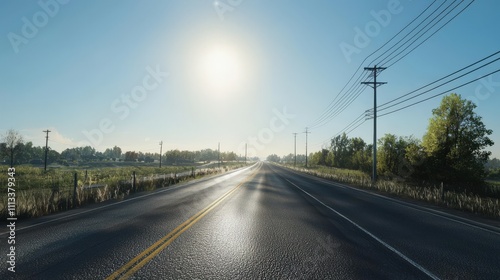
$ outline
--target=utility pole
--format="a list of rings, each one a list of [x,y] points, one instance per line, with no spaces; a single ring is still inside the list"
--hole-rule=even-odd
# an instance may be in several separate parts
[[[47,170],[47,166],[48,152],[48,140],[49,136],[48,135],[50,131],[51,133],[51,131],[47,129],[48,130],[42,131],[46,133],[46,142],[45,153],[44,170],[45,171]]]
[[[218,144],[218,167],[220,170],[220,141]]]
[[[363,84],[371,86],[374,90],[374,98],[373,117],[374,121],[373,134],[373,160],[372,181],[376,183],[377,177],[377,133],[376,135],[377,129],[377,101],[377,88],[379,85],[386,84],[386,82],[377,82],[377,74],[382,71],[386,69],[386,67],[377,67],[375,64],[375,67],[365,67],[364,70],[371,71],[374,78],[373,82],[361,82]]]
[[[306,134],[306,164],[305,162],[306,169],[308,166],[308,150],[307,152],[308,144],[308,135],[310,132],[308,131],[308,127],[306,127],[306,129],[304,133]]]
[[[245,143],[245,165],[247,162],[247,143]]]
[[[161,168],[162,158],[162,147],[163,141],[160,141],[159,146],[160,144],[160,157],[159,164],[159,168]]]
[[[296,137],[298,133],[293,133],[294,135],[294,167],[296,167]]]

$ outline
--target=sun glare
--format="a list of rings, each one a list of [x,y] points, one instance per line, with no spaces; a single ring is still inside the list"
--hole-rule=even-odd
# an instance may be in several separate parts
[[[202,82],[202,89],[211,95],[218,96],[223,96],[234,93],[242,86],[243,78],[243,62],[236,50],[225,46],[217,46],[209,49],[201,58],[200,71]]]

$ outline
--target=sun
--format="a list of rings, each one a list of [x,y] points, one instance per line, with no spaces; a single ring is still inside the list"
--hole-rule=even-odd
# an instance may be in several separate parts
[[[244,71],[243,62],[240,54],[235,49],[228,46],[213,46],[206,51],[201,58],[200,65],[201,86],[204,91],[213,96],[225,96],[237,92],[242,86],[244,75]]]

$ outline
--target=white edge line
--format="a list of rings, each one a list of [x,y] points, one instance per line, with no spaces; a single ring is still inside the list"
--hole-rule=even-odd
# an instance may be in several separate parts
[[[52,219],[42,222],[19,228],[16,228],[16,231],[24,230],[46,224],[65,219],[95,211],[99,210],[120,204],[132,201],[161,193],[174,190],[179,188],[184,187],[189,184],[199,183],[200,181],[196,182],[188,182],[185,184],[178,185],[171,188],[161,189],[157,191],[150,193],[131,198],[106,205],[87,210],[67,215],[64,215],[60,217]],[[207,180],[214,179],[216,180],[222,177],[228,177],[223,180],[228,179],[232,177],[246,169],[250,169],[255,166],[255,164],[249,167],[239,170],[237,170],[228,174],[222,174],[218,177],[206,178],[201,178],[201,180],[205,179]],[[0,232],[0,236],[10,233],[8,231],[6,232]]]
[[[297,188],[315,200],[322,205],[347,221],[365,233],[385,247],[396,254],[403,259],[422,272],[428,276],[433,279],[439,279],[438,277],[408,257],[403,254],[393,247],[386,243],[376,236],[356,223],[345,216],[324,203],[298,186],[292,182],[287,179],[282,177],[285,180],[295,187]]]
[[[385,199],[398,204],[411,208],[415,210],[433,215],[451,221],[471,227],[498,235],[500,235],[495,226],[490,225],[475,221],[462,217],[447,213],[437,210],[432,209],[422,206],[395,199],[385,196],[381,194],[374,193],[367,190],[352,187],[341,183],[329,181],[328,179],[314,176],[309,174],[298,172],[294,170],[288,169],[289,171],[298,175],[306,175],[317,180],[332,186],[353,190]]]

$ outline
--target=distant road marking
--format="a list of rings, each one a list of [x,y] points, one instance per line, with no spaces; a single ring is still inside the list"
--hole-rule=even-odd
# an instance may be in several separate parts
[[[309,193],[298,186],[294,183],[283,177],[282,178],[301,191],[325,207],[344,219],[371,237],[385,247],[396,254],[403,259],[422,272],[428,276],[433,279],[441,279],[408,257],[376,236],[353,221],[339,212],[324,203]]]
[[[145,250],[112,274],[106,278],[106,280],[119,279],[127,279],[134,274],[169,245],[178,237],[212,210],[224,200],[246,183],[255,175],[260,168],[261,164],[248,176],[239,184],[224,194],[199,212],[191,217]]]

